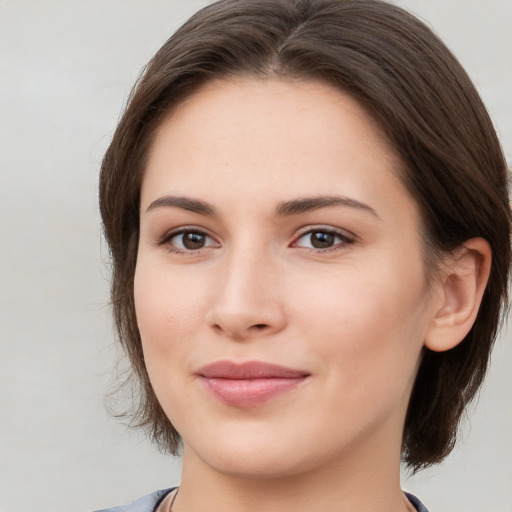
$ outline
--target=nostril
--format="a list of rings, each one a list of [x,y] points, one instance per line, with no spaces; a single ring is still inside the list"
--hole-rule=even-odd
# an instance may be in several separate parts
[[[253,327],[258,330],[261,330],[267,327],[267,325],[265,324],[255,324]]]

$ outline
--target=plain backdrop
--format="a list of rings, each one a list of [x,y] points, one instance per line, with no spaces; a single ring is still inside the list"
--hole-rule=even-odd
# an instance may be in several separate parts
[[[179,25],[206,2],[198,0],[0,0],[0,14],[1,324],[0,365],[0,512],[59,512],[84,511],[127,502],[138,496],[179,482],[179,461],[161,455],[139,434],[131,433],[107,414],[103,396],[115,384],[116,352],[108,304],[108,253],[102,240],[97,203],[97,178],[99,165],[132,84],[144,63]],[[440,466],[409,479],[404,473],[403,487],[419,494],[433,512],[465,512],[512,511],[512,349],[509,336],[503,335],[496,346],[489,377],[464,432],[463,440],[450,458]],[[441,36],[471,74],[494,119],[508,159],[512,162],[512,0],[404,0],[397,2],[423,17]]]

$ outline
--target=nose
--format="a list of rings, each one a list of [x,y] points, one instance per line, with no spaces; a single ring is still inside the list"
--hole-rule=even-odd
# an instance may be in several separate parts
[[[219,334],[239,341],[261,337],[277,333],[285,327],[286,321],[282,298],[282,290],[279,286],[279,271],[269,258],[262,255],[238,255],[234,253],[223,262],[222,267],[219,271],[218,287],[215,293],[211,308],[208,313],[207,320],[210,326]]]

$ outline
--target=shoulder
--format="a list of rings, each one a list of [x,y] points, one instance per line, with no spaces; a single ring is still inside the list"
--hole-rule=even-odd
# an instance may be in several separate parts
[[[415,508],[417,512],[429,512],[427,509],[416,496],[406,492],[406,495],[409,500]]]
[[[126,505],[113,507],[96,511],[97,512],[154,512],[160,503],[173,489],[173,488],[166,489],[157,491],[137,499]]]

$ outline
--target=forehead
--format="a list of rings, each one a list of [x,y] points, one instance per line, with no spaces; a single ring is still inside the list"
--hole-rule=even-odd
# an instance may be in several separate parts
[[[375,121],[356,100],[329,85],[314,81],[288,81],[273,79],[237,79],[210,82],[177,107],[163,122],[157,131],[150,153],[143,183],[142,200],[146,203],[161,193],[189,194],[192,187],[194,194],[227,200],[250,192],[253,198],[263,195],[275,201],[286,199],[285,194],[308,196],[312,194],[329,195],[334,188],[355,198],[368,193],[364,188],[382,189],[383,181],[405,193],[397,174],[398,160]]]

